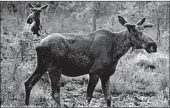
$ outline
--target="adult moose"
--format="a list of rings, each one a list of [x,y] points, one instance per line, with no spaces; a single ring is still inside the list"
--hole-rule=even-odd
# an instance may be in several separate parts
[[[39,5],[35,6],[30,3],[28,3],[28,5],[31,10],[31,14],[27,17],[26,22],[26,24],[31,25],[31,32],[32,30],[33,34],[37,34],[35,35],[40,36],[39,32],[40,30],[40,15],[41,11],[47,8],[49,6],[47,5],[41,6]]]
[[[152,27],[152,25],[143,25],[145,18],[144,18],[135,25],[127,23],[123,17],[119,16],[118,15],[118,19],[121,25],[125,26],[127,29],[120,32],[116,33],[106,30],[99,30],[89,34],[80,35],[80,34],[59,33],[55,33],[48,36],[41,40],[41,43],[36,47],[37,55],[37,65],[36,69],[29,79],[25,83],[26,95],[26,99],[25,101],[26,105],[29,105],[29,101],[30,93],[32,88],[46,71],[48,71],[51,80],[52,92],[51,94],[56,103],[60,106],[60,80],[61,74],[73,77],[80,76],[85,74],[89,74],[89,81],[87,89],[87,94],[86,98],[89,105],[90,103],[94,89],[100,77],[102,86],[105,99],[109,108],[111,105],[110,82],[110,76],[114,73],[119,59],[128,51],[130,47],[140,48],[144,48],[148,53],[152,53],[157,51],[157,46],[153,39],[141,31],[148,27]]]

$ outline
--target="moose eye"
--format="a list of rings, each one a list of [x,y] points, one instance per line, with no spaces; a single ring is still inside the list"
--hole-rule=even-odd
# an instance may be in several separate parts
[[[142,36],[142,32],[134,32],[134,36],[137,37],[138,37]]]
[[[135,37],[138,37],[140,35],[138,33],[134,33]]]
[[[132,28],[132,30],[135,34],[136,33],[138,32],[136,28],[134,28],[136,27]]]

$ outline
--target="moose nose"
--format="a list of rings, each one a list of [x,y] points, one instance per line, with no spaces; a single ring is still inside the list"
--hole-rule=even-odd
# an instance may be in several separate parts
[[[26,22],[29,24],[31,24],[33,22],[33,18],[28,18]]]
[[[152,53],[157,52],[157,45],[154,43],[153,43],[149,45],[149,48]]]

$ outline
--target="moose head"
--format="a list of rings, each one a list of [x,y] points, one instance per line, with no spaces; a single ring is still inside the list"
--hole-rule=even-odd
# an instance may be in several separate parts
[[[28,3],[28,5],[31,10],[31,12],[29,16],[27,17],[26,22],[27,24],[31,25],[31,32],[32,30],[33,34],[37,34],[35,35],[40,36],[39,32],[40,28],[40,15],[41,11],[47,8],[49,6],[47,5],[41,6],[39,5],[35,6],[30,3]]]
[[[144,23],[146,19],[147,18],[144,18],[135,24],[131,24],[126,22],[126,21],[123,17],[119,16],[118,15],[118,19],[120,23],[120,24],[126,27],[130,34],[129,38],[133,47],[133,48],[140,49],[144,48],[148,53],[152,53],[157,51],[157,46],[154,40],[146,34],[142,31],[146,28],[154,27],[153,26],[152,24],[144,24]]]

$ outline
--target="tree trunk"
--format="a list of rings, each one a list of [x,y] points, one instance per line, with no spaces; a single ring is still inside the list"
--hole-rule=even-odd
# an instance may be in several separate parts
[[[51,18],[49,17],[50,15],[49,16],[50,10],[51,4],[48,4],[48,7],[47,7],[45,15],[46,15],[49,20]]]
[[[61,15],[62,23],[62,32],[64,28],[64,15],[65,7],[63,5],[63,10]]]
[[[8,10],[11,10],[11,14],[14,15],[14,12],[12,7]],[[11,1],[10,4],[13,4],[13,1]],[[14,4],[15,4],[15,3],[14,2]],[[17,10],[18,12],[18,9]]]
[[[169,1],[166,5],[166,9],[165,20],[165,25],[164,30],[165,32],[167,30],[168,22],[169,17],[168,19],[169,15]]]
[[[160,45],[160,20],[161,19],[157,18],[157,40]]]
[[[139,12],[139,16],[141,16],[141,5],[139,1],[138,4],[139,5],[138,8]]]
[[[157,21],[157,38],[156,38],[159,44],[160,44],[160,21],[158,9],[158,5],[156,9]]]
[[[93,31],[96,31],[96,16],[94,14],[93,19]]]
[[[170,3],[169,1],[167,5],[168,9],[167,7],[168,11],[168,12],[167,16],[168,14],[167,21],[167,26],[169,27],[166,27],[170,29],[170,18],[169,20],[170,16],[170,12],[169,14],[170,10]],[[170,48],[170,44],[169,47],[167,51],[169,54]],[[169,36],[169,38],[170,38],[170,37]]]
[[[63,32],[64,24],[64,18],[62,16],[62,30]]]
[[[1,17],[3,7],[2,6],[2,2],[0,2],[0,22],[2,18],[2,15]]]
[[[20,3],[17,3],[17,30],[18,32],[20,21],[20,11],[19,13],[20,9]]]
[[[97,3],[93,2],[93,14],[92,21],[93,31],[96,31],[96,4]]]
[[[25,21],[28,16],[28,12],[27,5],[29,4],[25,3]]]
[[[57,8],[59,7],[56,7],[54,11],[53,18],[52,20],[56,18],[57,14],[56,16],[57,12]]]

